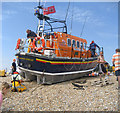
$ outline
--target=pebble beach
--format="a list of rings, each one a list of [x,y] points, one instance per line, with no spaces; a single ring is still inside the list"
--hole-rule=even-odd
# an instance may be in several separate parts
[[[27,88],[27,90],[23,92],[12,92],[10,91],[3,100],[2,109],[2,111],[118,111],[118,90],[116,89],[118,85],[116,80],[116,76],[112,75],[110,77],[109,75],[109,80],[112,84],[102,86],[100,85],[91,85],[95,82],[93,81],[99,81],[99,77],[84,77],[77,79],[60,83],[55,84],[51,85],[45,85],[37,84],[37,82],[36,81],[28,82],[24,82],[24,83]],[[84,87],[84,89],[80,89],[73,85],[72,83],[76,82],[74,81],[84,80],[85,78],[86,82],[87,83],[82,84]],[[5,81],[9,83],[11,83],[11,76],[6,76],[8,77],[0,77],[0,81]],[[104,76],[103,78],[103,83],[104,81]]]

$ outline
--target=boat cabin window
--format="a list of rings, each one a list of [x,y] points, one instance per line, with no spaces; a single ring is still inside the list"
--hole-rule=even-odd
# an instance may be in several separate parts
[[[79,45],[79,41],[77,41],[77,48],[81,47]]]
[[[80,47],[82,51],[83,49],[83,42],[81,42]]]
[[[79,42],[80,45],[79,46],[81,49],[81,42]]]
[[[86,49],[86,45],[87,46],[85,42],[84,44],[84,49]]]
[[[71,39],[68,38],[67,40],[67,44],[70,48],[71,44]]]
[[[77,46],[76,45],[75,40],[72,40],[73,47]]]

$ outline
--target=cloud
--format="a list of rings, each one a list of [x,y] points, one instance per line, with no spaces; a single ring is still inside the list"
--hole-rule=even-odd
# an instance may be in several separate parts
[[[33,13],[34,11],[34,7],[29,7],[31,6],[31,3],[30,2],[26,3],[25,3],[21,2],[23,3],[18,3],[14,6],[14,10],[15,8],[18,12],[21,11],[19,12],[24,12],[25,11],[29,13]],[[30,3],[30,6],[29,5]]]
[[[12,3],[6,3],[4,2],[2,6],[2,17],[0,14],[0,17],[1,17],[4,19],[2,20],[7,19],[14,15],[19,14],[19,12],[23,12],[23,14],[25,10],[26,11],[29,13],[34,13],[34,7],[29,7],[28,4],[24,3],[26,4],[19,2],[21,3],[15,3],[15,1],[12,5]],[[13,6],[13,4],[14,4],[14,5]],[[7,7],[7,8],[6,9],[6,7]],[[0,18],[0,19],[1,19],[1,18]]]
[[[115,8],[115,10],[118,9],[118,2],[114,2],[110,4],[112,5],[108,7],[106,7],[106,11],[109,12],[113,11]]]
[[[3,14],[6,15],[10,15],[17,14],[17,11],[10,10],[7,10],[3,11]]]
[[[114,34],[115,33],[110,33],[100,32],[96,34],[102,38],[106,38],[110,39],[110,38],[114,39],[117,38],[118,40],[118,33]]]
[[[73,22],[76,21],[74,22],[84,23],[86,17],[87,17],[86,22],[86,23],[93,24],[97,26],[101,26],[105,24],[104,23],[100,17],[99,18],[96,14],[95,15],[93,11],[85,9],[80,8],[76,6],[74,6],[74,9],[71,5],[68,12],[67,21],[70,22],[71,22],[72,14],[73,11]],[[22,8],[19,10],[23,11],[25,10],[26,12],[26,9],[28,13],[32,13],[33,15],[34,11],[34,8],[32,7],[33,8],[25,6],[21,3],[16,5],[15,4],[14,9],[16,9],[15,11],[13,10],[7,10],[3,11],[3,15],[4,19],[7,18],[9,18],[9,15],[13,15],[18,13],[18,9],[17,11],[18,7]],[[66,11],[63,7],[62,9],[61,6],[57,7],[56,13],[49,16],[55,18],[59,18],[60,20],[64,20],[66,15],[67,10],[67,6],[66,9]],[[1,17],[0,19],[1,21]]]
[[[87,17],[86,22],[86,23],[91,24],[93,24],[97,26],[103,26],[104,24],[103,20],[102,22],[102,16],[100,19],[99,15],[94,14],[94,12],[90,10],[80,8],[75,6],[73,9],[71,7],[69,10],[67,18],[67,21],[71,22],[72,14],[73,11],[73,21],[81,23],[84,23],[86,17]],[[59,8],[59,10],[57,10],[55,14],[51,15],[52,17],[56,17],[63,20],[65,19],[66,13],[67,10],[63,10]]]
[[[17,11],[9,10],[4,10],[2,14],[1,16],[0,14],[0,20],[3,20],[11,18],[11,16],[17,14]]]
[[[73,10],[74,14],[74,21],[76,21],[82,23],[84,22],[86,17],[87,17],[86,22],[90,24],[90,23],[98,26],[104,25],[105,24],[101,21],[103,20],[99,20],[101,19],[97,17],[98,16],[94,14],[93,11],[85,9],[82,9],[78,7],[74,7],[74,12]]]

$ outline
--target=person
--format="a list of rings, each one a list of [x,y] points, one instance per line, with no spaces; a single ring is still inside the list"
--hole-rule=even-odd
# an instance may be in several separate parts
[[[27,36],[27,38],[31,38],[32,40],[32,42],[34,38],[37,37],[36,33],[28,29],[26,30]]]
[[[103,63],[106,64],[103,66],[105,66],[107,73],[106,75],[110,75],[109,70],[110,65],[109,64],[108,62]],[[104,77],[107,79],[108,77],[109,76]]]
[[[115,74],[115,65],[113,63],[112,70],[114,76]]]
[[[18,72],[14,72],[12,76],[12,82],[14,79],[14,77],[16,81],[18,81],[22,82],[22,78]]]
[[[16,60],[14,58],[13,61],[11,68],[12,68],[12,75],[16,70],[16,62],[15,64]]]
[[[117,76],[118,80],[118,88],[120,91],[120,49],[116,49],[115,52],[116,50],[116,54],[113,55],[112,60],[112,64],[115,65],[115,75]]]
[[[99,66],[99,73],[100,81],[102,81],[102,77],[101,74],[104,73],[107,77],[106,73],[107,75],[107,73],[106,69],[104,65],[106,62],[104,59],[103,52],[100,52],[100,54],[97,61],[99,63],[98,68]]]
[[[11,84],[12,82],[11,86],[12,86],[11,90],[14,92],[17,92],[15,91],[20,92],[21,92],[25,90],[26,90],[26,88],[24,84],[21,83],[23,82],[22,78],[18,72],[14,72],[13,76],[12,74],[12,79]]]
[[[29,46],[28,44],[28,51],[26,52],[30,53],[28,52],[33,52],[34,48],[33,47],[32,40],[30,38],[28,41]]]
[[[29,43],[29,45],[28,52],[32,51],[30,52],[38,52],[33,48],[33,44],[31,43],[33,43],[33,39],[38,36],[36,34],[36,33],[28,29],[26,30],[27,36],[27,38],[30,38]]]
[[[89,48],[91,52],[91,57],[94,57],[95,55],[95,51],[97,46],[100,50],[100,48],[93,40],[90,44],[90,47]]]
[[[3,96],[5,96],[7,94],[8,90],[10,87],[10,85],[6,82],[2,82],[2,89],[0,93],[0,109],[1,109],[2,102],[3,100]],[[0,111],[1,111],[2,110],[0,110]]]

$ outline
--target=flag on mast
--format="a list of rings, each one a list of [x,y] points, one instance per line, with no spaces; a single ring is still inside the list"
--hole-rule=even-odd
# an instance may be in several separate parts
[[[55,7],[53,6],[49,6],[51,7],[44,8],[43,11],[43,15],[46,15],[57,12],[55,11]]]

